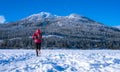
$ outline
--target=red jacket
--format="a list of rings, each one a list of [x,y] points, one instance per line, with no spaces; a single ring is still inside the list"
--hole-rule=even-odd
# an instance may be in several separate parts
[[[42,35],[40,29],[37,29],[35,33],[32,35],[32,39],[33,39],[35,43],[41,43],[42,41]]]

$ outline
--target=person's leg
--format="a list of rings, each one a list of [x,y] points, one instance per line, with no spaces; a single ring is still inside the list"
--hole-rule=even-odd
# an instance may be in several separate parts
[[[39,43],[38,47],[39,49],[38,48],[39,51],[39,55],[41,52],[41,43]]]
[[[36,43],[36,54],[38,57],[38,53],[39,45],[40,44]]]

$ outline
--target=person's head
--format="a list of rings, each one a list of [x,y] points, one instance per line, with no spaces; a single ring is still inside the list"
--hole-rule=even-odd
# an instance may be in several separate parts
[[[41,33],[40,29],[38,29],[37,28],[36,33]]]

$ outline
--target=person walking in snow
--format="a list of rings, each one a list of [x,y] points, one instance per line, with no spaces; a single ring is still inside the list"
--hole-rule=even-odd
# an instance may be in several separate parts
[[[42,34],[40,30],[41,29],[37,29],[35,33],[32,35],[32,39],[33,39],[36,45],[36,55],[38,56],[40,54],[41,46],[42,38]]]

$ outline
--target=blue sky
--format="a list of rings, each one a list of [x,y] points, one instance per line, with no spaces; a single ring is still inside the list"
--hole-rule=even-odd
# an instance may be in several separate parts
[[[49,13],[58,15],[62,16],[66,16],[72,14],[70,13],[74,13],[85,16],[94,20],[110,26],[115,26],[120,25],[120,0],[0,0],[0,18],[1,22],[11,22],[19,20],[33,14],[41,12],[51,12]]]

